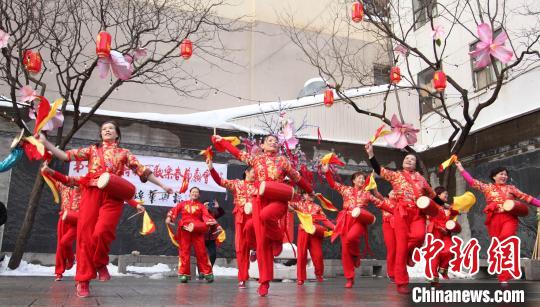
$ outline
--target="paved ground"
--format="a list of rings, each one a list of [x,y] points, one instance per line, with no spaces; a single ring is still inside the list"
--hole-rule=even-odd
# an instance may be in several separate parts
[[[203,306],[368,306],[402,306],[407,304],[408,298],[395,293],[394,285],[382,278],[360,278],[353,289],[343,289],[343,278],[329,279],[322,283],[309,282],[300,288],[294,283],[278,282],[272,283],[269,297],[261,298],[256,294],[257,282],[249,281],[247,289],[242,290],[236,289],[236,280],[232,278],[219,278],[212,285],[202,281],[192,281],[187,284],[179,284],[176,278],[170,278],[153,280],[146,277],[118,277],[106,283],[96,282],[91,283],[92,296],[88,298],[82,299],[75,297],[73,280],[54,282],[52,278],[42,277],[0,277],[0,306],[164,306],[186,305]],[[534,294],[536,306],[540,306],[540,282],[530,283],[530,289]]]

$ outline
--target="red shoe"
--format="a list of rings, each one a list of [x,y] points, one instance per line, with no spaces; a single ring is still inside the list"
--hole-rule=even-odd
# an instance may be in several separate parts
[[[302,285],[304,284],[304,281],[302,280],[297,280],[297,285],[301,286]]]
[[[268,295],[269,287],[269,282],[266,282],[259,285],[258,292],[259,296],[264,297]]]
[[[323,276],[316,276],[316,280],[319,282],[323,282],[324,280]]]
[[[108,281],[112,278],[111,277],[106,266],[104,266],[98,269],[97,270],[98,276],[98,280],[103,282]]]
[[[76,295],[81,298],[83,298],[88,297],[90,293],[89,288],[89,282],[87,281],[79,281],[81,282],[77,282],[76,289]]]
[[[274,241],[272,244],[273,256],[276,257],[280,255],[282,251],[283,247],[283,243],[280,241]]]
[[[347,281],[345,285],[345,288],[352,288],[354,284],[354,279],[350,278],[348,279],[347,280]]]
[[[411,292],[410,287],[409,289],[408,285],[397,285],[397,292],[401,294],[410,294]]]
[[[246,289],[246,285],[245,281],[240,281],[238,284],[238,288],[242,289]]]
[[[250,256],[249,258],[250,262],[255,262],[257,259],[256,251],[254,250],[250,252]]]
[[[56,281],[61,281],[63,277],[63,275],[61,274],[56,274],[55,282]]]

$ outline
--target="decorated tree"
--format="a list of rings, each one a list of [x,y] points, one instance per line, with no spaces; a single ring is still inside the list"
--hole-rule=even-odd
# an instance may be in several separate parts
[[[366,0],[362,1],[339,1],[328,6],[319,27],[310,24],[310,31],[305,31],[297,25],[293,14],[283,14],[281,18],[284,29],[290,38],[302,51],[307,62],[316,68],[321,76],[341,100],[350,105],[359,113],[377,118],[394,129],[406,122],[401,112],[402,106],[398,96],[398,91],[407,91],[420,97],[421,108],[428,108],[435,116],[431,122],[448,123],[449,134],[447,146],[448,156],[461,153],[466,140],[482,112],[496,102],[503,87],[513,80],[538,68],[540,56],[540,4],[536,1],[440,1],[431,0],[419,1]],[[374,85],[372,57],[366,62],[365,52],[374,47],[382,51],[374,61],[388,65],[392,68],[387,73],[389,87],[378,110],[365,109],[358,99],[346,95],[347,89]],[[459,74],[472,64],[475,72],[483,71],[491,76],[486,93],[479,95]],[[396,94],[399,120],[391,120],[391,114],[387,114],[389,96]],[[428,71],[430,82],[424,82],[418,77],[419,70]],[[463,41],[471,42],[470,50],[455,49],[456,43],[460,46]],[[450,62],[460,51],[465,60],[461,62]],[[408,142],[404,148],[402,143],[395,147],[413,151],[412,142]],[[444,173],[443,184],[447,186],[449,179],[449,169]]]
[[[126,84],[138,84],[153,85],[175,90],[179,96],[201,96],[201,87],[195,88],[184,66],[193,53],[210,65],[226,61],[229,52],[220,39],[220,33],[242,30],[235,20],[220,18],[214,13],[227,3],[221,0],[127,1],[95,0],[13,0],[0,2],[0,46],[2,54],[0,62],[0,86],[3,103],[10,105],[9,110],[1,116],[26,131],[22,144],[29,158],[44,160],[48,158],[32,141],[32,135],[49,130],[56,134],[56,144],[63,149],[79,129],[85,125],[114,91]],[[9,263],[11,269],[18,267],[31,231],[44,184],[38,172],[29,198],[26,214]],[[57,104],[50,105],[44,98],[46,88],[58,92]],[[62,126],[63,115],[70,116],[72,124],[67,131]],[[30,122],[27,115],[30,109],[30,117],[36,117],[36,123]],[[82,105],[90,107],[89,111],[81,113]],[[96,94],[96,87],[87,85],[101,83],[97,88],[102,90]]]

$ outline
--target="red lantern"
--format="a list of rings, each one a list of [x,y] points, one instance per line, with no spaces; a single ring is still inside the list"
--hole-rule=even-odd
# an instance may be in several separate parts
[[[192,46],[192,42],[188,39],[187,38],[183,40],[180,46],[180,54],[184,59],[188,59],[191,57],[193,49]]]
[[[334,99],[334,94],[332,89],[327,89],[324,94],[324,102],[325,106],[330,107],[333,105]]]
[[[23,60],[22,62],[27,71],[33,74],[38,74],[41,70],[42,64],[42,60],[39,52],[34,52],[31,50],[25,50],[24,54],[23,55]]]
[[[97,35],[96,42],[96,53],[98,57],[102,58],[106,58],[110,56],[111,46],[111,36],[108,32],[104,31],[102,31]]]
[[[362,21],[364,14],[364,9],[363,5],[359,0],[358,2],[354,2],[352,6],[352,20],[357,23]]]
[[[445,90],[446,86],[446,78],[447,80],[445,73],[442,71],[437,71],[434,73],[433,80],[433,85],[436,91],[441,92],[442,92]]]
[[[396,84],[400,82],[401,79],[400,68],[396,66],[392,67],[391,66],[390,75],[390,81],[392,84]]]

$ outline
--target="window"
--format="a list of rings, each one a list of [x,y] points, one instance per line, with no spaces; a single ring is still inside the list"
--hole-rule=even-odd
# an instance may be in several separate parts
[[[419,89],[418,89],[420,109],[421,115],[426,114],[442,106],[441,101],[430,94],[436,93],[435,88],[434,90],[432,79],[433,81],[434,69],[428,68],[420,72],[417,76],[417,82]]]
[[[414,17],[415,29],[418,29],[428,22],[430,20],[430,16],[432,17],[437,15],[437,4],[436,0],[413,0],[412,4],[413,4]]]
[[[473,58],[471,58],[471,65],[473,81],[474,88],[478,91],[483,89],[496,82],[496,76],[494,67],[493,62],[489,65],[483,68],[479,69],[475,68],[474,61],[476,60]],[[503,64],[499,60],[495,59],[495,64],[499,72],[504,68]],[[479,41],[476,41],[470,45],[470,51],[476,50],[476,45]],[[499,29],[494,32],[493,37],[497,37],[501,33],[502,29]]]
[[[389,17],[389,5],[388,7],[389,0],[364,0],[363,3],[366,14],[372,14],[378,17]]]
[[[387,65],[379,64],[374,64],[373,68],[374,84],[375,85],[379,85],[388,84],[390,81],[390,72],[391,66]]]

